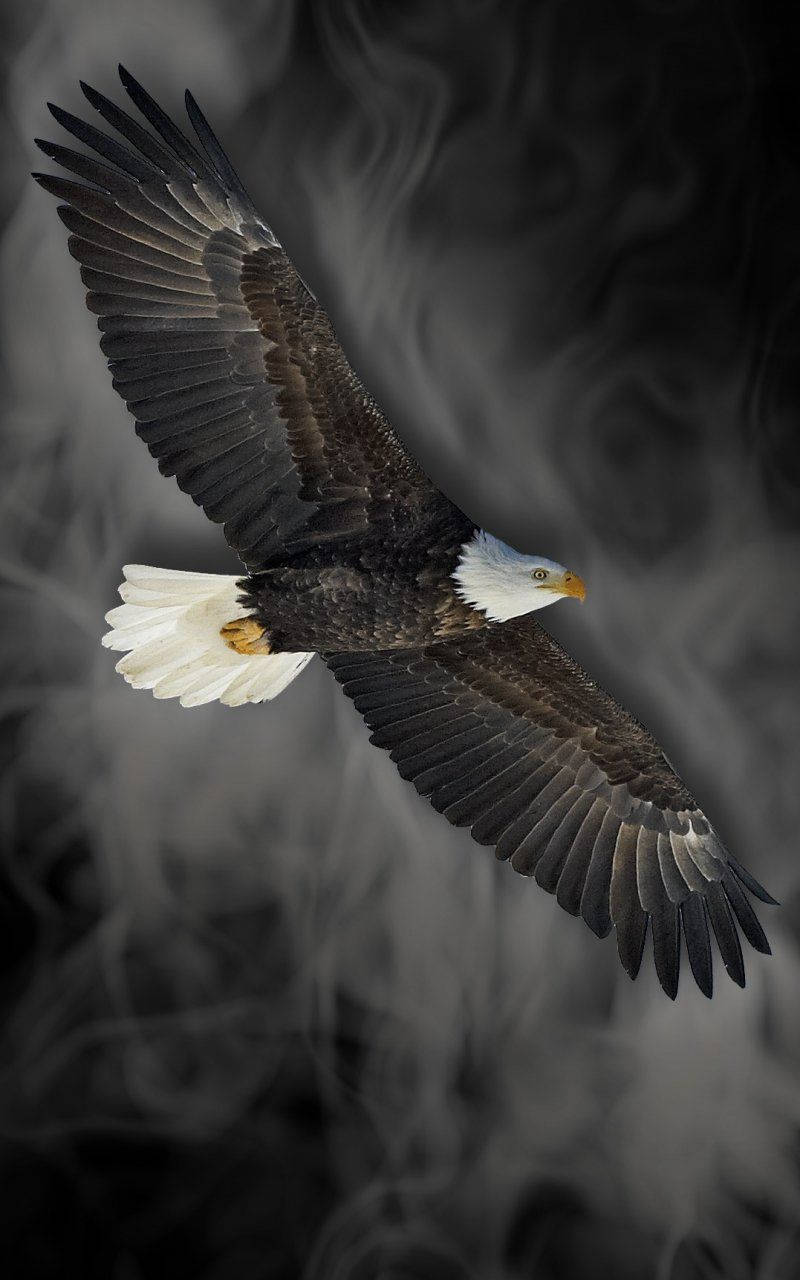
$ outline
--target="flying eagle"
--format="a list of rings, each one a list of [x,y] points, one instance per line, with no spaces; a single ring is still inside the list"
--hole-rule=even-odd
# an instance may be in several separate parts
[[[185,105],[198,142],[191,143],[128,72],[120,67],[122,84],[150,129],[87,84],[82,90],[111,133],[51,105],[54,119],[95,155],[37,140],[42,151],[75,178],[34,174],[59,205],[116,387],[135,419],[137,432],[159,464],[222,530],[247,571],[240,578],[129,565],[103,644],[125,654],[116,667],[130,684],[191,707],[217,700],[231,706],[275,698],[318,653],[405,778],[447,818],[552,894],[602,938],[615,928],[620,960],[631,978],[639,971],[649,923],[657,975],[670,998],[677,994],[682,933],[694,979],[706,996],[712,995],[712,931],[729,976],[745,984],[739,929],[758,952],[770,949],[747,895],[775,901],[731,855],[651,735],[590,678],[531,615],[562,597],[585,598],[582,578],[547,558],[522,554],[475,525],[425,475],[352,370],[321,307],[254,206],[190,93]]]

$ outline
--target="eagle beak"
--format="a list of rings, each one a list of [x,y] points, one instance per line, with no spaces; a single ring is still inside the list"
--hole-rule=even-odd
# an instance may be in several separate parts
[[[562,582],[559,589],[563,595],[575,597],[584,602],[586,595],[586,590],[584,582],[577,574],[568,571],[563,574]]]

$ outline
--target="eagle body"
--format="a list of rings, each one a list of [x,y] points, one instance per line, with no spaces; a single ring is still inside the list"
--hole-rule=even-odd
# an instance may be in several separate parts
[[[372,651],[415,647],[487,626],[486,615],[463,601],[457,593],[454,576],[464,545],[473,532],[467,521],[454,519],[440,529],[434,541],[380,541],[335,549],[334,554],[318,548],[299,552],[279,567],[240,580],[242,599],[249,612],[263,626],[272,652],[301,651]]]
[[[83,84],[96,124],[51,106],[55,119],[84,149],[38,140],[38,146],[68,174],[33,175],[58,203],[113,379],[157,465],[218,525],[245,568],[244,577],[129,565],[102,644],[123,654],[116,667],[129,683],[192,708],[216,700],[229,707],[272,700],[319,654],[404,778],[445,817],[545,889],[601,938],[614,930],[621,963],[631,978],[638,974],[649,934],[657,977],[670,998],[677,994],[682,951],[703,994],[713,991],[712,940],[731,979],[745,985],[741,936],[759,953],[770,947],[749,899],[775,901],[728,851],[713,825],[647,730],[590,678],[531,614],[561,598],[586,595],[580,577],[550,560],[521,553],[475,525],[425,474],[353,371],[326,315],[257,209],[190,93],[185,102],[196,140],[190,140],[122,67],[121,80],[137,116]]]

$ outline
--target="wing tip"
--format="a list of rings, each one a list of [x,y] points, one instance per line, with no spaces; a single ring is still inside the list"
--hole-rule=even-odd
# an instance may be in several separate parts
[[[89,103],[96,109],[100,109],[104,102],[106,101],[101,93],[85,81],[80,78],[79,86],[83,94]]]
[[[671,936],[667,932],[666,924],[651,919],[654,961],[657,976],[662,989],[672,1001],[676,1000],[680,983],[680,937],[676,920],[672,922]]]
[[[187,86],[184,92],[184,102],[187,115],[203,150],[220,181],[250,209],[253,210],[252,201],[230,159],[193,95]]]
[[[577,913],[590,930],[598,939],[602,940],[609,936],[613,928],[613,923],[609,917],[596,914],[590,914],[586,912],[581,908]]]
[[[781,906],[780,902],[775,898],[755,879],[750,872],[728,852],[728,864],[733,872],[745,887],[751,893],[761,901],[768,905]]]
[[[623,969],[633,982],[641,971],[649,923],[649,917],[645,917],[644,924],[640,929],[640,936],[636,937],[634,931],[628,928],[622,931],[616,925],[618,956]]]
[[[61,180],[58,176],[40,171],[34,170],[30,172],[31,178],[43,189],[58,199],[63,200],[63,192],[57,189],[56,186]]]
[[[728,976],[740,989],[746,989],[747,979],[738,931],[734,922],[734,913],[730,912],[731,933],[720,929],[720,921],[716,911],[709,912],[705,899],[703,903],[709,946],[711,933],[715,936],[718,952]],[[654,928],[653,917],[649,914],[648,922],[652,936],[655,967],[660,987],[673,1002],[677,999],[680,983],[680,953],[675,950],[661,925]],[[707,958],[701,956],[687,934],[686,923],[683,919],[681,931],[686,947],[691,974],[698,989],[709,1000],[713,998],[714,988],[710,948]],[[639,975],[643,958],[645,939],[643,934],[641,950],[620,949],[618,940],[619,958],[623,969],[632,981]],[[772,954],[765,936],[762,946],[752,945],[763,954]]]

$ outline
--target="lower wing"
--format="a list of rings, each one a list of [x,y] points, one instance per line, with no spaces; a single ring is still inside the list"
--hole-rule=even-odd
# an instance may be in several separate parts
[[[727,973],[742,987],[745,979],[739,931],[757,951],[769,953],[769,944],[748,899],[748,893],[770,904],[775,901],[732,857],[647,730],[598,687],[534,619],[520,618],[453,641],[416,650],[324,655],[328,665],[373,732],[371,742],[388,749],[399,770],[453,825],[468,826],[477,842],[495,846],[497,856],[553,894],[569,913],[580,916],[600,938],[615,929],[621,963],[632,978],[638,974],[649,925],[658,977],[665,992],[674,999],[678,989],[681,942],[683,933],[693,977],[709,998],[713,988],[711,933],[715,936]]]

